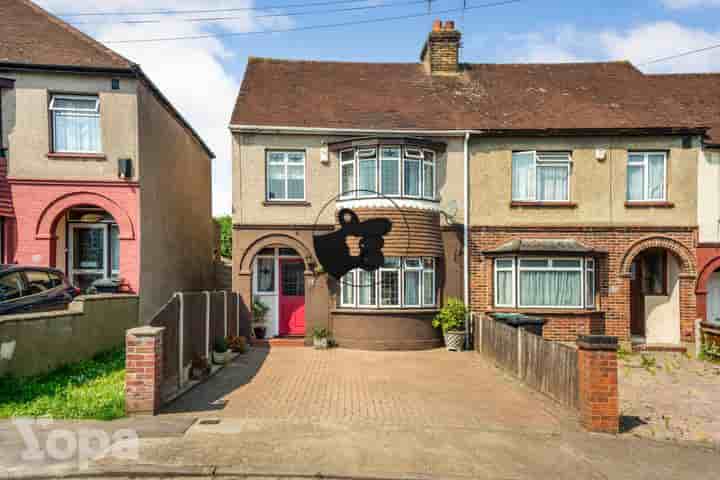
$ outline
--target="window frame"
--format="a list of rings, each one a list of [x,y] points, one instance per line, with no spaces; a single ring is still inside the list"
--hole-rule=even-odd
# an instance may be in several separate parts
[[[627,157],[626,178],[626,201],[634,203],[651,202],[666,202],[668,197],[668,183],[667,179],[668,157],[668,152],[664,151],[628,151]],[[663,155],[663,193],[662,198],[650,198],[649,193],[650,186],[649,181],[649,155]],[[631,166],[643,168],[643,199],[629,199],[629,171]],[[631,156],[637,156],[642,154],[642,161],[631,160]]]
[[[48,104],[49,119],[50,125],[50,152],[55,153],[78,154],[91,155],[99,155],[103,153],[102,130],[101,114],[100,109],[100,99],[99,95],[64,93],[50,93],[50,100]],[[99,129],[98,150],[62,150],[57,147],[57,133],[58,131],[55,112],[74,113],[78,116],[97,118],[99,125]],[[86,100],[95,102],[93,109],[79,109],[56,107],[55,104],[57,99],[64,100]]]
[[[357,154],[357,149],[352,148],[350,149],[345,149],[339,152],[338,151],[339,169],[340,173],[339,178],[339,198],[342,199],[354,198],[357,193],[357,170],[356,166]],[[343,170],[348,165],[352,166],[353,172],[350,190],[346,193],[344,189],[343,180]],[[347,152],[353,152],[352,158],[348,160],[343,160],[343,154]]]
[[[305,150],[281,149],[267,149],[265,153],[265,201],[271,203],[290,203],[305,202],[307,199],[307,154]],[[285,198],[270,198],[270,178],[269,171],[271,165],[283,165],[284,176]],[[302,198],[289,198],[289,167],[302,165],[303,177],[303,194]],[[295,153],[302,154],[303,159],[302,164],[289,162],[289,154]],[[270,155],[279,153],[283,155],[283,163],[270,161]]]
[[[379,188],[378,191],[382,196],[398,198],[402,196],[403,186],[403,153],[401,145],[384,145],[379,147],[378,164],[378,184]],[[383,182],[382,169],[382,163],[385,158],[384,151],[387,150],[395,150],[399,151],[397,158],[398,172],[397,193],[387,193],[382,191]]]
[[[597,259],[593,257],[573,256],[559,256],[526,255],[522,256],[503,256],[495,257],[493,263],[493,308],[510,308],[520,310],[544,309],[583,310],[597,310],[597,294],[598,288],[597,273],[599,268]],[[521,271],[575,271],[580,272],[580,305],[521,305],[521,285]],[[512,304],[498,304],[498,298],[499,293],[497,280],[499,271],[512,271],[511,293]],[[520,265],[523,260],[546,260],[548,267],[524,267]],[[580,266],[576,268],[570,267],[555,267],[554,261],[573,260],[579,261]],[[587,283],[586,277],[588,273],[592,274],[593,282],[592,303],[587,302],[588,298]],[[512,260],[512,267],[498,268],[498,260]]]
[[[511,151],[511,200],[519,202],[556,203],[566,203],[571,201],[571,192],[572,156],[573,151],[525,150]],[[551,200],[538,198],[538,184],[539,180],[538,171],[538,163],[542,166],[564,167],[567,171],[567,186],[566,188],[567,194],[565,199],[555,199]],[[514,191],[515,191],[513,183],[514,179],[514,163],[516,154],[533,154],[532,174],[533,186],[532,195],[525,198],[519,198],[515,196]],[[567,160],[544,160],[540,157],[544,155],[566,155]]]
[[[354,168],[354,175],[356,194],[358,198],[376,197],[378,195],[365,191],[361,191],[360,178],[360,165],[362,161],[366,161],[370,159],[374,160],[374,187],[367,189],[361,189],[364,190],[369,190],[377,192],[379,191],[379,160],[378,149],[374,147],[370,148],[357,148],[354,155],[356,164]],[[361,156],[362,152],[368,152],[373,150],[374,154],[370,157],[366,157],[364,158]]]
[[[434,201],[437,197],[437,177],[436,158],[437,156],[435,151],[427,149],[423,149],[422,175],[421,195],[423,199]],[[432,170],[432,194],[428,196],[425,191],[425,169],[426,165],[430,165]],[[428,160],[428,153],[432,158]]]

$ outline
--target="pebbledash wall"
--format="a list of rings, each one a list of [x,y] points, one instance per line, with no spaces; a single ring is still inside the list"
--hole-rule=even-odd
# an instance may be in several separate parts
[[[675,136],[620,137],[616,136],[591,137],[545,137],[477,138],[471,140],[470,198],[471,302],[475,312],[509,311],[493,307],[493,261],[482,253],[515,239],[572,239],[607,253],[598,257],[598,291],[595,309],[509,309],[546,318],[545,337],[556,340],[573,341],[581,334],[602,334],[616,336],[626,342],[630,337],[630,267],[636,255],[647,248],[660,247],[672,253],[680,265],[679,281],[680,333],[683,340],[692,340],[696,310],[697,186],[700,139],[695,138],[690,149],[683,145],[682,138]],[[572,152],[572,165],[569,180],[569,202],[556,205],[512,203],[512,152],[526,150]],[[627,163],[628,151],[667,151],[667,202],[654,205],[629,205],[626,201]],[[599,161],[594,153],[598,148],[607,150],[606,157]]]

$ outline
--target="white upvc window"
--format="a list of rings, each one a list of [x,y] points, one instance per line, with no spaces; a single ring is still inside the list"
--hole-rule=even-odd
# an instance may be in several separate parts
[[[498,257],[494,263],[494,303],[495,307],[524,308],[594,308],[596,291],[596,261],[592,258],[562,257],[553,258],[549,257]]]
[[[266,172],[267,180],[267,201],[301,201],[305,200],[305,152],[301,151],[267,151],[267,168]]]
[[[377,160],[377,150],[374,148],[359,149],[357,153],[357,170],[358,182],[357,186],[358,192],[358,197],[367,197],[376,196],[377,188],[378,167]]]
[[[401,151],[400,147],[382,147],[380,157],[380,193],[388,197],[399,196],[401,191]]]
[[[550,202],[569,201],[569,185],[571,162],[570,152],[550,152],[522,151],[512,153],[512,201],[529,201]]]
[[[628,152],[627,180],[627,201],[666,201],[666,193],[667,157],[666,152]]]
[[[411,257],[407,258],[395,257],[386,257],[384,265],[376,271],[370,272],[361,269],[357,269],[347,273],[340,281],[340,307],[375,308],[409,308],[434,307],[437,303],[437,296],[435,266],[435,259],[428,257]]]
[[[495,261],[494,283],[495,287],[495,306],[502,307],[513,307],[515,304],[515,258],[497,258]]]
[[[433,200],[436,198],[436,177],[435,173],[436,169],[435,158],[435,152],[430,150],[423,150],[423,198]]]
[[[356,191],[355,182],[355,152],[354,148],[349,150],[340,151],[340,198],[349,198],[355,196]]]
[[[403,164],[403,195],[407,197],[417,198],[421,197],[422,191],[422,168],[423,154],[420,148],[405,147],[405,152]]]
[[[99,109],[100,105],[99,97],[95,96],[65,95],[56,94],[51,97],[49,108],[51,114],[52,136],[52,144],[53,152],[66,153],[94,153],[98,154],[102,152],[102,140]]]

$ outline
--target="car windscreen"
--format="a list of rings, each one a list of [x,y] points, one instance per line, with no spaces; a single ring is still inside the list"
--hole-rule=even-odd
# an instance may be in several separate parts
[[[25,294],[23,278],[19,272],[13,272],[0,276],[0,302],[8,301],[19,298]]]

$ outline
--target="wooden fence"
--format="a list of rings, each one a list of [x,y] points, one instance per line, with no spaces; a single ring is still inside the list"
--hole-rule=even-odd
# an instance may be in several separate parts
[[[579,409],[578,366],[578,353],[576,349],[560,343],[546,340],[526,329],[512,327],[486,316],[474,315],[476,350],[533,388],[549,396],[560,403],[575,410]]]
[[[227,291],[205,291],[203,292],[179,292],[173,295],[169,302],[158,311],[150,322],[152,326],[165,327],[163,334],[163,379],[161,389],[163,397],[171,396],[189,381],[189,368],[194,358],[205,357],[209,362],[214,342],[219,338],[240,335],[249,337],[250,331],[249,322],[240,319],[238,305],[240,300],[238,293]]]

